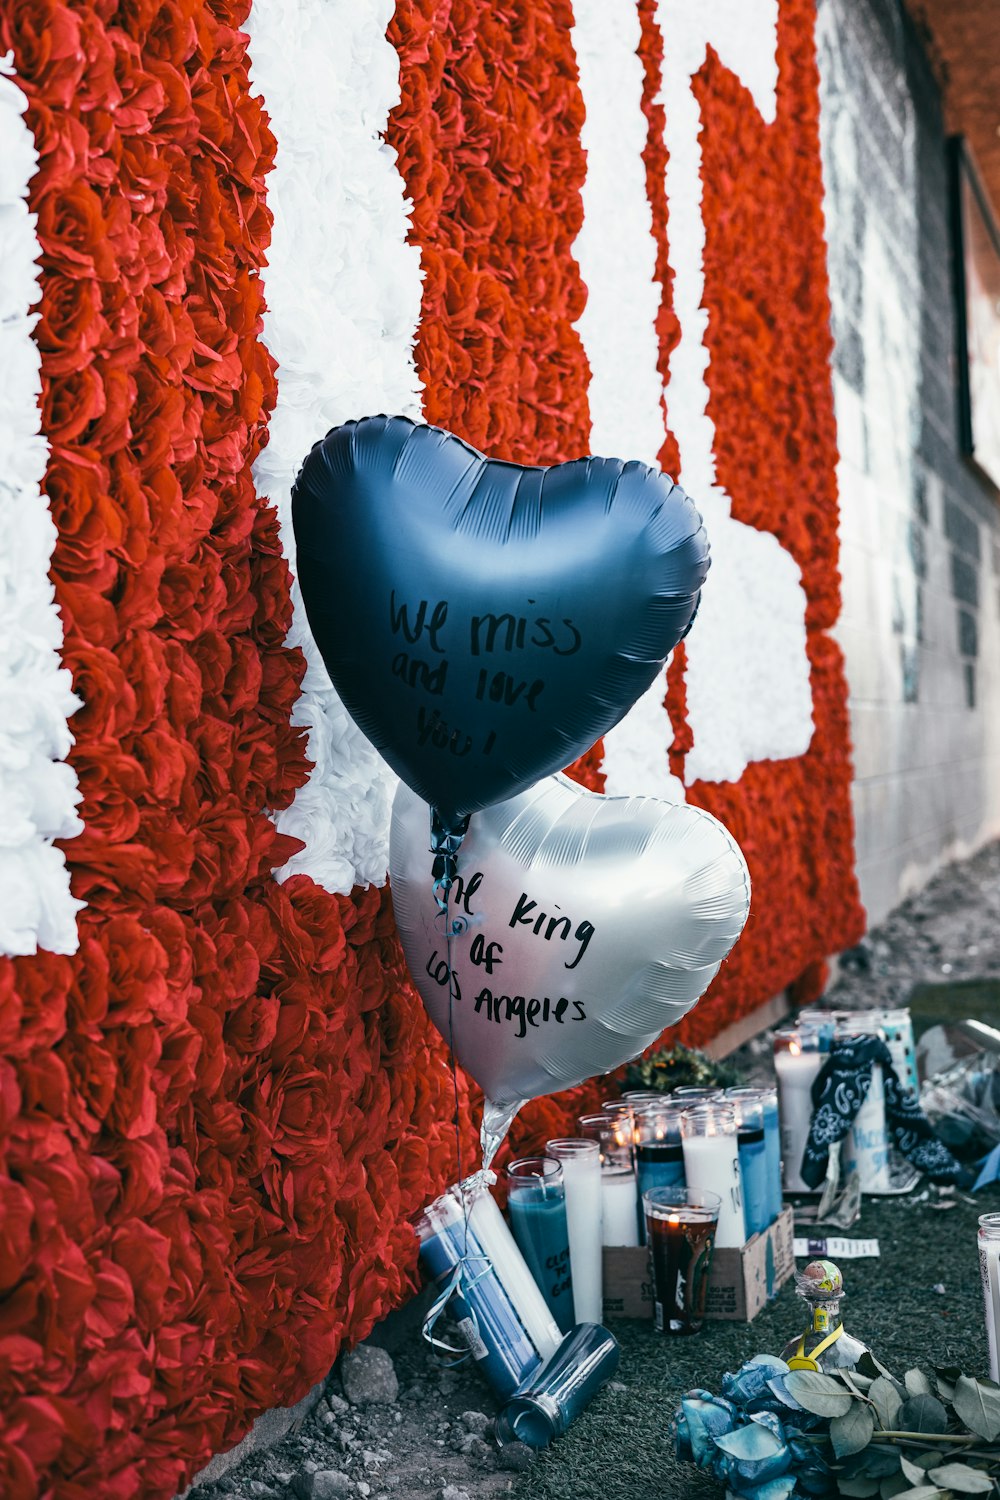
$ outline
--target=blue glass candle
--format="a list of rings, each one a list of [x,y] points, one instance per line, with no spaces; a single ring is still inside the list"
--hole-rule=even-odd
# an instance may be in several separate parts
[[[760,1103],[763,1124],[767,1207],[765,1223],[770,1224],[778,1217],[782,1208],[781,1141],[779,1113],[776,1089],[772,1087],[755,1087],[751,1088],[734,1088],[726,1090],[726,1098],[736,1107],[741,1099],[754,1100]]]
[[[557,1351],[531,1375],[497,1419],[496,1436],[500,1448],[512,1442],[521,1442],[535,1449],[544,1449],[565,1432],[617,1370],[621,1350],[614,1336],[600,1325],[584,1323],[577,1326],[566,1337]]]
[[[765,1152],[768,1189],[768,1222],[773,1222],[781,1212],[783,1206],[781,1168],[780,1124],[776,1088],[762,1088],[761,1092],[765,1138]]]
[[[508,1206],[513,1236],[560,1330],[566,1334],[574,1325],[574,1306],[563,1174],[559,1163],[549,1158],[535,1157],[512,1162],[507,1168]]]
[[[644,1193],[655,1189],[685,1186],[685,1172],[680,1127],[682,1105],[669,1097],[662,1097],[654,1103],[639,1106],[635,1112],[637,1178],[641,1235],[644,1244],[646,1227],[642,1206]]]
[[[450,1191],[429,1206],[414,1226],[420,1239],[420,1258],[427,1272],[443,1292],[459,1264],[465,1261],[461,1290],[456,1289],[447,1306],[474,1360],[499,1399],[508,1399],[523,1379],[541,1363],[540,1356],[518,1318],[511,1301],[478,1240],[468,1226],[462,1201]]]
[[[752,1237],[765,1228],[770,1221],[770,1198],[767,1172],[766,1145],[762,1102],[756,1090],[732,1090],[726,1097],[736,1110],[738,1154],[747,1236]]]

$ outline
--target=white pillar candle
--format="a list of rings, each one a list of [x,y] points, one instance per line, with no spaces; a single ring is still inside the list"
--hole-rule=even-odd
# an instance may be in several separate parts
[[[557,1140],[546,1143],[546,1154],[558,1160],[563,1170],[576,1322],[601,1323],[603,1311],[602,1253],[602,1225],[603,1221],[600,1152],[599,1142],[592,1140]]]
[[[889,1165],[889,1143],[885,1113],[884,1076],[878,1065],[872,1067],[871,1081],[866,1098],[842,1144],[841,1156],[842,1168],[845,1175],[852,1170],[858,1171],[862,1192],[887,1192],[891,1185]]]
[[[603,1227],[603,1244],[609,1246],[635,1246],[639,1244],[638,1229],[636,1176],[634,1172],[603,1169],[601,1176],[601,1188]]]
[[[799,1042],[793,1039],[787,1046],[776,1048],[774,1062],[777,1079],[781,1136],[783,1183],[785,1193],[811,1191],[801,1176],[802,1159],[808,1137],[812,1114],[811,1086],[829,1055],[818,1050],[804,1050]]]
[[[985,1319],[989,1356],[990,1378],[995,1381],[1000,1380],[1000,1214],[993,1213],[980,1216],[978,1242],[985,1308]]]
[[[687,1137],[682,1141],[686,1184],[693,1191],[712,1191],[722,1199],[715,1240],[717,1247],[742,1247],[747,1240],[740,1184],[737,1135],[733,1133]]]
[[[469,1226],[492,1265],[494,1271],[507,1294],[527,1334],[543,1359],[553,1353],[562,1341],[563,1336],[489,1189],[481,1179],[479,1186],[473,1178],[472,1183],[465,1188],[469,1214]],[[486,1180],[496,1180],[491,1172]]]

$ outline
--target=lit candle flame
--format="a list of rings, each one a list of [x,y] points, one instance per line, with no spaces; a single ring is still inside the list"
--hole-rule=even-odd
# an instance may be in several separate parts
[[[680,1223],[680,1219],[678,1214],[674,1213],[669,1216],[668,1223],[673,1226],[678,1226]]]
[[[801,1054],[801,1047],[796,1041],[792,1040],[789,1044],[789,1051],[790,1055],[797,1056]]]

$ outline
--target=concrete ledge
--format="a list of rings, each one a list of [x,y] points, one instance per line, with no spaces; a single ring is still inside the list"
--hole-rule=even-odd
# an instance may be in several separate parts
[[[319,1402],[326,1385],[322,1382],[315,1385],[301,1401],[291,1408],[276,1407],[265,1412],[255,1421],[253,1427],[235,1447],[214,1457],[194,1478],[190,1486],[174,1500],[184,1500],[195,1486],[217,1481],[250,1454],[272,1447],[284,1437],[292,1427],[302,1423]]]
[[[775,1025],[791,1013],[792,1008],[786,993],[783,992],[742,1017],[726,1028],[708,1042],[703,1049],[709,1057],[718,1060],[726,1057],[757,1035]]]

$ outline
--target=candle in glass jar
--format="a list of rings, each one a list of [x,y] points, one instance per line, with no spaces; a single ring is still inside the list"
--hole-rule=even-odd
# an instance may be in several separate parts
[[[602,1254],[602,1204],[600,1147],[598,1141],[582,1139],[561,1139],[548,1141],[544,1153],[558,1161],[563,1171],[576,1322],[600,1323],[603,1315]]]
[[[757,1090],[749,1088],[727,1091],[726,1100],[733,1105],[736,1116],[738,1136],[738,1153],[747,1235],[752,1237],[762,1231],[770,1221],[769,1212],[770,1203],[768,1184],[763,1102]]]
[[[602,1114],[579,1117],[578,1126],[581,1136],[593,1140],[599,1145],[601,1164],[602,1241],[605,1246],[635,1246],[639,1244],[636,1176],[633,1164],[633,1132],[630,1111],[627,1119]]]
[[[801,1166],[812,1118],[811,1088],[829,1053],[822,1050],[822,1039],[819,1033],[805,1029],[776,1032],[774,1039],[774,1063],[777,1080],[784,1187],[785,1192],[809,1192],[810,1188],[801,1177]]]
[[[638,1182],[640,1196],[657,1187],[685,1186],[684,1167],[680,1125],[682,1106],[667,1099],[661,1099],[637,1110],[635,1127]]]
[[[574,1326],[574,1314],[568,1230],[562,1169],[556,1161],[546,1156],[516,1160],[507,1166],[508,1204],[513,1235],[553,1316],[564,1334]]]
[[[1000,1213],[989,1213],[979,1217],[978,1244],[985,1310],[985,1318],[990,1370],[990,1378],[994,1381],[1000,1381]]]
[[[685,1175],[688,1189],[696,1192],[711,1191],[717,1193],[721,1200],[715,1243],[720,1247],[742,1247],[747,1237],[740,1183],[736,1119],[733,1108],[723,1101],[713,1101],[684,1110],[681,1117],[681,1127]]]
[[[700,1330],[704,1316],[708,1274],[721,1201],[717,1193],[669,1188],[652,1190],[643,1196],[647,1235],[649,1241],[654,1298],[654,1318],[657,1331],[670,1334],[691,1334]]]
[[[886,1193],[891,1188],[889,1141],[885,1110],[884,1077],[881,1067],[876,1063],[872,1065],[868,1092],[841,1146],[841,1165],[843,1173],[857,1171],[862,1192]],[[847,1039],[869,1034],[856,1021],[838,1028],[837,1039]]]

